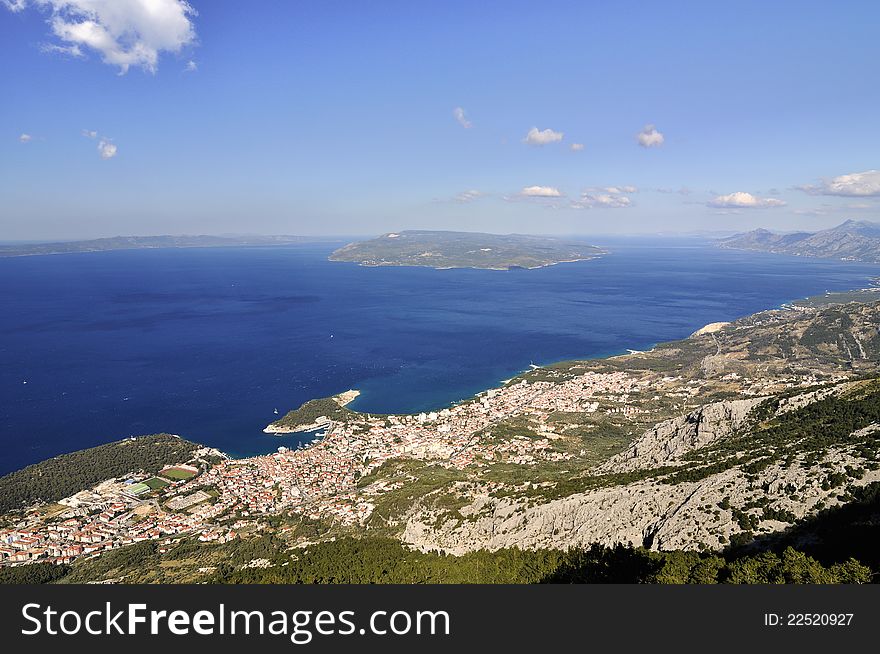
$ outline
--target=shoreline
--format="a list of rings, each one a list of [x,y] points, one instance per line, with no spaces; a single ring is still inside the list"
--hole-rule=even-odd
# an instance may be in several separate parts
[[[844,291],[828,291],[824,294],[802,297],[735,318],[729,321],[713,321],[680,338],[665,342],[674,342],[704,335],[711,335],[736,321],[768,311],[802,311],[808,309],[815,309],[836,304],[843,304],[852,302],[867,303],[880,300],[880,276],[869,280],[879,285],[875,286],[857,288]],[[425,411],[439,411],[462,403],[474,401],[478,396],[490,390],[508,385],[522,378],[525,374],[553,366],[584,361],[593,361],[646,354],[654,350],[660,343],[654,343],[642,350],[627,348],[618,353],[599,356],[568,358],[539,365],[533,363],[522,369],[512,376],[480,390],[467,397],[430,408]],[[312,429],[291,429],[287,431],[269,432],[267,427],[264,432],[280,434],[307,431],[313,431],[333,423],[331,419]],[[826,301],[835,296],[856,296],[860,299],[850,299],[835,303]],[[409,416],[416,415],[424,411],[395,412],[389,415]],[[359,414],[377,413],[367,411],[351,410]],[[347,404],[360,395],[360,391],[353,391],[357,393]],[[347,391],[331,398],[338,397],[352,391]]]
[[[603,251],[593,256],[549,262],[535,266],[519,266],[513,265],[506,267],[476,266],[435,266],[427,264],[407,263],[369,263],[328,258],[327,260],[334,263],[351,263],[363,268],[388,268],[392,267],[405,268],[427,268],[435,270],[484,270],[508,272],[516,269],[525,270],[536,270],[553,266],[565,263],[574,263],[586,261],[591,261],[600,258],[609,254],[611,252]]]
[[[820,294],[804,296],[736,318],[736,320],[767,311],[801,311],[819,308],[833,304],[852,302],[868,303],[880,301],[880,276],[870,276],[868,283],[874,286],[862,286],[842,291],[830,291]],[[473,401],[480,394],[492,389],[512,383],[535,369],[527,366],[506,379],[491,381],[479,390],[472,393],[465,398],[439,404],[430,410],[441,410],[465,402]],[[625,347],[622,351],[595,356],[565,358],[537,365],[537,370],[570,362],[598,360],[637,355]],[[268,425],[262,431],[267,434],[281,436],[298,433],[318,432],[333,421],[328,421],[295,428],[270,430]],[[242,460],[271,453],[274,449],[264,452],[237,455],[231,454],[213,446],[205,445],[207,447],[214,447],[234,460]],[[42,461],[33,461],[21,467],[8,471],[1,477]],[[307,447],[320,441],[320,433],[303,445]],[[648,352],[659,344],[653,343],[643,348],[642,352]],[[419,411],[409,413],[396,411],[395,415],[416,415]],[[344,404],[347,405],[360,395],[360,391],[352,391],[358,393]],[[70,452],[59,452],[43,460],[60,456]],[[680,338],[664,342],[671,342],[688,339],[689,335],[685,335]],[[349,409],[358,413],[376,413]],[[834,297],[841,297],[841,302],[834,302]]]
[[[843,291],[830,291],[820,295],[807,296],[741,316],[727,323],[731,324],[739,320],[770,311],[798,312],[808,310],[818,310],[836,304],[856,303],[867,304],[880,301],[880,278],[871,278],[879,284],[871,287],[864,287]],[[594,361],[645,354],[663,343],[656,343],[644,350],[627,350],[619,353],[581,358],[569,358],[539,365],[532,364],[512,377],[499,381],[500,386],[505,386],[520,379],[528,373],[554,366],[585,361]],[[301,449],[307,449],[321,442],[331,429],[334,421],[328,418],[326,421],[316,422],[291,428],[275,427],[271,424],[264,429],[264,433],[281,436],[287,434],[316,432],[311,440],[301,444]],[[306,402],[311,402],[317,399],[332,399],[341,407],[345,407],[361,395],[361,391],[353,388],[328,398],[315,398]],[[498,383],[486,387],[465,398],[448,403],[433,409],[437,411],[460,404],[474,401],[481,395],[492,389],[499,388]],[[241,461],[265,455],[272,452],[236,456],[210,445],[199,443],[220,453],[229,459]],[[670,343],[695,337],[700,330],[681,338],[663,342]],[[420,412],[397,412],[389,415],[414,416]],[[363,415],[377,413],[347,409],[355,413]],[[827,299],[841,296],[842,302],[829,302]],[[842,299],[851,296],[856,296],[861,299]],[[813,301],[817,304],[797,304]],[[11,474],[18,471],[14,470],[6,474]],[[36,462],[28,465],[34,465],[42,462]],[[707,323],[712,326],[718,323]],[[62,456],[64,452],[54,456]]]

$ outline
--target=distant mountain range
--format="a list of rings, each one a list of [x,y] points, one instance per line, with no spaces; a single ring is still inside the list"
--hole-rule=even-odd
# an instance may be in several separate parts
[[[880,262],[880,223],[862,221],[848,220],[838,226],[817,232],[776,233],[765,229],[758,229],[715,241],[717,245],[724,248],[763,251],[789,255],[838,259],[855,261]]]
[[[504,270],[512,268],[537,268],[558,263],[586,260],[605,254],[603,250],[583,242],[549,237],[513,234],[503,235],[469,232],[412,230],[388,233],[370,240],[352,243],[333,252],[328,259],[332,261],[354,262],[364,266],[421,266],[441,269],[454,268],[474,268]]]
[[[160,235],[158,236],[123,236],[76,241],[44,243],[12,244],[0,245],[0,257],[24,256],[133,249],[168,248],[200,248],[209,247],[285,245],[317,240],[299,236],[264,236],[260,235],[238,236],[182,235]]]

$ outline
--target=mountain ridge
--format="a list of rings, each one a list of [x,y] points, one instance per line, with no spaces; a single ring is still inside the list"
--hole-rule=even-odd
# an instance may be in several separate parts
[[[880,223],[849,219],[834,227],[816,232],[799,231],[788,233],[780,233],[761,228],[715,241],[718,246],[727,249],[740,249],[821,258],[833,258],[853,261],[880,262]]]

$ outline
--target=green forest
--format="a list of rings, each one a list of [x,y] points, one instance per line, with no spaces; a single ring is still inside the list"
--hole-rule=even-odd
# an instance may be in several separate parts
[[[0,477],[0,513],[24,507],[38,501],[53,502],[91,487],[104,480],[138,471],[156,474],[165,465],[186,462],[199,445],[169,434],[155,434],[126,439],[58,456]]]
[[[213,574],[202,581],[221,584],[443,584],[624,583],[666,584],[816,584],[871,583],[872,570],[851,558],[828,566],[789,546],[779,554],[771,551],[730,557],[692,552],[654,552],[640,548],[595,546],[567,551],[505,549],[493,552],[478,551],[459,556],[411,551],[391,538],[346,538],[291,553],[276,537],[268,536],[219,547],[215,554],[223,554]],[[70,567],[38,564],[0,569],[0,583],[80,583],[118,577],[127,583],[141,583],[145,571],[177,568],[197,551],[200,545],[186,541],[164,556],[158,554],[155,542],[143,542]],[[271,565],[265,568],[241,566],[255,559],[267,559]],[[174,578],[165,578],[162,583],[174,583]]]
[[[350,410],[340,405],[334,398],[321,398],[307,401],[298,408],[290,411],[273,424],[282,427],[293,429],[301,428],[315,424],[318,418],[323,417],[339,421],[352,414]]]
[[[235,569],[230,565],[220,566],[211,581],[219,583],[301,583],[410,584],[433,583],[648,583],[671,584],[706,583],[869,583],[872,570],[852,560],[826,567],[801,552],[789,547],[780,554],[769,552],[727,560],[721,556],[686,552],[656,552],[620,545],[612,548],[596,545],[586,549],[525,551],[517,549],[472,552],[459,557],[435,553],[413,552],[391,539],[359,539],[348,538],[308,549],[286,566]]]

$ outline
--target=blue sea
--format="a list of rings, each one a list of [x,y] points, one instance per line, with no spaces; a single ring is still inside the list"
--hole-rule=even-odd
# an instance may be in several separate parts
[[[595,241],[611,252],[601,259],[532,270],[493,271],[363,267],[325,260],[336,244],[259,248],[141,250],[0,259],[0,474],[63,453],[133,435],[166,431],[217,447],[237,457],[268,452],[309,436],[274,437],[261,433],[265,424],[307,400],[354,388],[363,391],[352,408],[375,412],[413,412],[446,406],[527,368],[569,358],[605,356],[686,336],[706,323],[736,318],[807,295],[867,286],[880,269],[873,265],[721,250],[696,240],[603,240]]]

